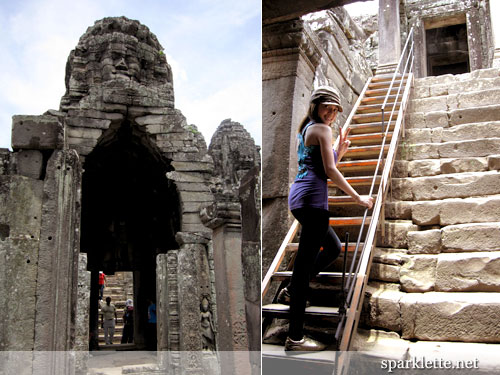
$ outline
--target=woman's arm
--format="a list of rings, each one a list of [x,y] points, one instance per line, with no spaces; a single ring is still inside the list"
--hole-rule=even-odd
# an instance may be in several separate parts
[[[371,208],[373,204],[373,198],[371,197],[361,196],[355,191],[336,167],[332,147],[332,132],[330,126],[317,124],[318,125],[315,130],[314,134],[320,146],[322,159],[326,175],[343,191],[354,199],[358,204],[368,208]],[[339,155],[340,160],[341,155]]]

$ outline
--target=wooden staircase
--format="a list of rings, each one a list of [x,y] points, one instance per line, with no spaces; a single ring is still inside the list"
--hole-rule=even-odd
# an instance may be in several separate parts
[[[388,184],[404,120],[404,111],[406,107],[413,78],[411,73],[404,74],[382,74],[373,76],[365,86],[344,126],[351,129],[349,137],[351,146],[337,166],[350,184],[362,195],[371,194],[375,199],[374,207],[370,211],[358,206],[350,196],[346,196],[329,181],[329,207],[332,214],[330,223],[342,242],[347,231],[355,242],[346,243],[340,257],[331,267],[318,275],[311,281],[310,306],[306,308],[306,329],[312,326],[316,328],[315,332],[323,331],[329,333],[330,337],[321,336],[317,338],[329,344],[329,349],[344,351],[350,350],[352,334],[356,331],[360,313],[366,284],[368,279],[377,228],[383,221],[382,207],[388,190]],[[272,282],[279,282],[278,292],[290,282],[294,258],[298,248],[299,223],[294,221],[262,283],[262,301],[272,301],[262,307],[264,343],[262,356],[279,351],[275,347],[266,354],[267,331],[274,324],[281,324],[273,318],[287,318],[290,306],[277,303],[277,292],[272,300],[266,296]],[[341,371],[345,364],[341,356],[336,359],[337,367]],[[285,269],[282,264],[287,254],[291,255],[289,264]]]

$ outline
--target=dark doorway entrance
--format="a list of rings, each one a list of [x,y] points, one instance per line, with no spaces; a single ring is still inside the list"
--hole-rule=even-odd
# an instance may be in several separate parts
[[[166,178],[166,172],[172,169],[169,160],[164,158],[143,132],[135,125],[127,120],[114,128],[110,128],[103,136],[98,144],[85,160],[82,186],[81,251],[88,253],[88,269],[91,273],[91,287],[89,320],[91,336],[90,349],[94,349],[98,346],[97,341],[99,294],[99,270],[110,276],[119,271],[133,272],[134,306],[134,343],[136,349],[155,348],[148,340],[148,300],[156,300],[156,255],[178,247],[174,237],[180,227],[179,200],[174,183]]]
[[[460,74],[470,72],[469,54],[467,36],[467,30],[465,22],[441,27],[437,27],[426,30],[427,69],[428,75],[433,76],[448,74]]]

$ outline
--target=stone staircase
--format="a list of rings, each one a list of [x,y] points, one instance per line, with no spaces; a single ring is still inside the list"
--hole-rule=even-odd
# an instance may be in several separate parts
[[[413,355],[427,342],[427,352],[439,353],[447,345],[452,345],[455,352],[493,355],[491,350],[500,350],[500,340],[500,76],[500,69],[486,69],[460,75],[448,75],[416,79],[412,98],[407,112],[406,135],[399,151],[399,158],[393,172],[392,189],[385,207],[385,235],[379,237],[370,275],[363,313],[364,327],[374,328],[367,331],[360,330],[357,343],[358,350],[376,350],[377,346],[399,348],[395,356]]]
[[[111,303],[114,304],[117,310],[117,321],[113,341],[113,345],[120,344],[123,330],[123,317],[126,299],[133,299],[133,277],[131,272],[117,272],[113,275],[106,275],[107,281],[107,286],[104,290],[103,301],[108,297],[111,297]],[[104,339],[104,331],[101,326],[101,312],[99,308],[99,345],[101,348],[106,347]]]

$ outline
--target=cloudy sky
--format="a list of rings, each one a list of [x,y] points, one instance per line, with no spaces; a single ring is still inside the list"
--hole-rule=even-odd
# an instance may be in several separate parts
[[[195,124],[204,136],[207,144],[219,124],[226,118],[239,122],[250,132],[257,144],[261,145],[261,0],[139,0],[80,0],[76,1],[58,0],[27,0],[7,1],[1,0],[0,5],[0,83],[0,148],[10,148],[11,119],[14,114],[39,115],[49,109],[58,109],[60,100],[65,91],[64,81],[66,60],[70,52],[77,44],[80,37],[96,20],[111,16],[123,16],[140,21],[155,34],[163,47],[174,76],[175,107],[182,111],[189,124]]]

